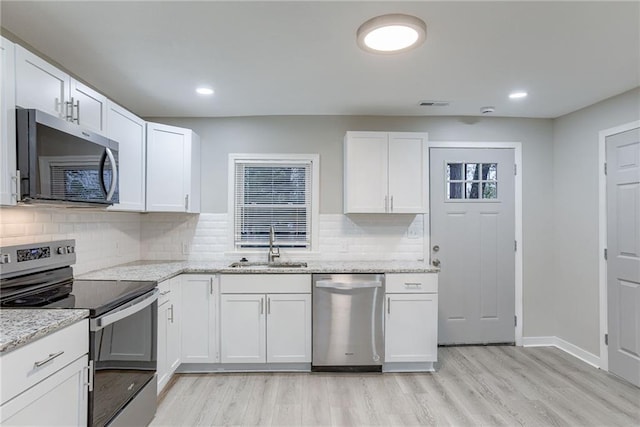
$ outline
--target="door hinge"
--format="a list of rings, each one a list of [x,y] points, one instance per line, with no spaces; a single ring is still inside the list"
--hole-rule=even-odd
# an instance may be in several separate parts
[[[514,251],[517,252],[518,245],[517,244],[517,240],[515,240],[514,243]]]
[[[514,175],[517,175],[517,164],[514,164]]]
[[[518,324],[517,321],[517,316],[514,316],[514,325],[516,328]]]
[[[604,174],[607,175],[607,164],[605,161],[604,166]]]
[[[605,334],[604,337],[605,345],[608,345],[609,343],[608,334]]]
[[[604,259],[605,261],[608,260],[608,251],[606,247],[604,250]]]

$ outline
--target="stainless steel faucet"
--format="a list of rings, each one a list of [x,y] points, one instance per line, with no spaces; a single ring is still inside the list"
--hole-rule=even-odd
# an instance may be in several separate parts
[[[278,247],[274,247],[275,235],[275,230],[273,226],[270,226],[269,235],[269,243],[268,262],[271,263],[275,261],[275,259],[279,258],[280,256],[279,248]]]

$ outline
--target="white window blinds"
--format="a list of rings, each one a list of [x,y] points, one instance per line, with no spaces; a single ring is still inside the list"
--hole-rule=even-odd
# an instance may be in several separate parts
[[[237,160],[235,162],[235,179],[234,236],[236,248],[268,247],[270,226],[273,226],[275,231],[275,245],[284,248],[308,248],[311,244],[311,176],[312,160],[279,161],[267,160]]]

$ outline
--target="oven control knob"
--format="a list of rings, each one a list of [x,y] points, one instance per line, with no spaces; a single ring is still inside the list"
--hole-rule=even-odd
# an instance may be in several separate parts
[[[66,253],[66,248],[64,247],[58,247],[57,250],[57,254],[60,254],[61,255]]]
[[[74,253],[74,247],[72,246],[67,246],[66,249],[67,253]]]
[[[8,254],[0,254],[0,264],[7,264],[11,262],[10,259],[10,254],[6,253]]]

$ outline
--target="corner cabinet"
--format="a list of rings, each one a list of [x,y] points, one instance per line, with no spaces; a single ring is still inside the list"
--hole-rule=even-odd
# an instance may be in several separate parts
[[[108,210],[144,212],[145,208],[146,188],[146,125],[145,121],[111,101],[107,101],[107,138],[118,142],[119,190],[119,203],[109,207]]]
[[[344,213],[402,213],[411,214],[426,213],[428,209],[428,133],[397,132],[393,133],[379,132],[351,132],[346,133],[344,141]]]
[[[147,174],[146,211],[151,212],[177,212],[200,213],[200,139],[192,130],[155,123],[147,123]]]
[[[232,364],[238,363],[271,364],[283,363],[294,364],[310,364],[311,357],[311,276],[304,274],[223,274],[220,280],[221,304],[221,362]]]
[[[14,57],[15,45],[11,42],[1,37],[0,52],[0,76],[1,80],[0,93],[1,120],[0,133],[0,205],[10,206],[16,205],[17,201],[16,152],[16,145],[15,102],[15,72]]]
[[[217,329],[218,325],[218,279],[216,275],[198,274],[185,274],[179,276],[180,282],[181,308],[182,312],[181,327],[181,360],[184,370],[188,371],[191,369],[185,364],[210,363],[215,363],[219,362]]]
[[[408,273],[385,274],[386,287],[385,312],[385,371],[404,370],[407,366],[411,366],[411,370],[433,370],[433,362],[437,362],[438,298],[437,273],[412,274]]]

